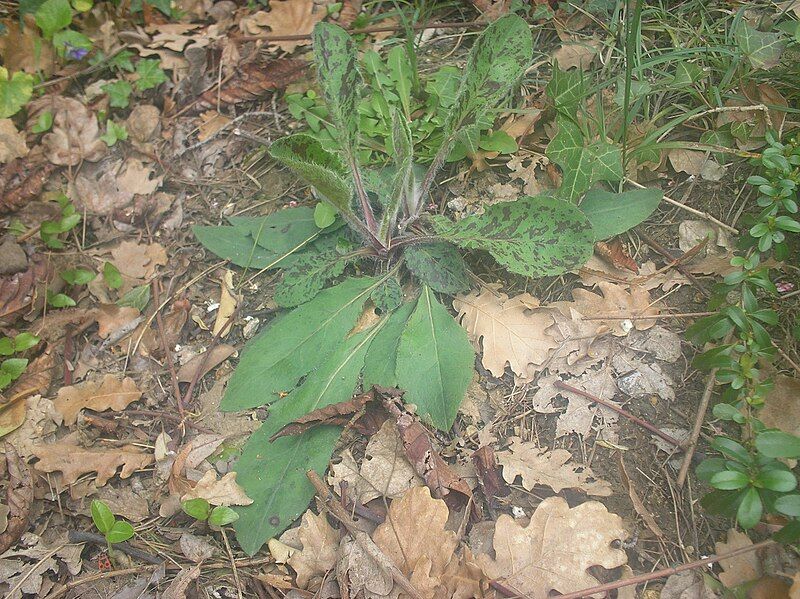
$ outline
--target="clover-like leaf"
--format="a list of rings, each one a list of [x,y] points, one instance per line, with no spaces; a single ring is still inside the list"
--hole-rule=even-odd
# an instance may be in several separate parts
[[[483,215],[471,216],[454,223],[442,218],[431,219],[437,234],[462,248],[488,251],[496,260],[511,272],[531,277],[537,277],[561,274],[585,263],[591,257],[594,238],[591,224],[577,207],[565,201],[544,196],[524,196],[515,201],[495,204],[487,207]]]

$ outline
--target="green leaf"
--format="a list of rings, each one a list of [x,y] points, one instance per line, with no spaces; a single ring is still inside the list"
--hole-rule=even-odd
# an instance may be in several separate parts
[[[4,389],[11,383],[22,375],[28,364],[28,360],[20,358],[5,359],[0,366],[0,390]]]
[[[786,48],[787,42],[784,35],[780,33],[761,32],[747,24],[744,19],[739,19],[734,32],[734,38],[739,47],[749,60],[754,68],[767,70],[777,65],[783,52]]]
[[[557,64],[545,89],[547,96],[551,98],[557,110],[574,115],[575,111],[582,100],[587,94],[586,85],[582,73],[575,70],[563,71],[558,69]]]
[[[308,207],[296,207],[277,211],[265,216],[257,217],[233,217],[229,218],[230,223],[235,227],[248,233],[261,247],[274,253],[279,256],[296,251],[304,247],[311,241],[320,235],[321,231],[315,221],[314,211]]]
[[[81,49],[87,52],[93,47],[91,39],[82,33],[72,30],[67,29],[55,33],[52,41],[58,55],[63,58],[64,57],[80,60],[86,54],[76,52],[76,50]]]
[[[698,465],[695,471],[697,478],[702,481],[708,483],[715,474],[725,469],[725,460],[722,458],[707,458]]]
[[[293,389],[301,377],[305,376],[341,344],[361,313],[363,305],[376,285],[375,278],[351,278],[318,294],[313,300],[274,320],[270,326],[247,344],[239,364],[228,385],[220,408],[225,411],[243,410],[271,403],[278,399],[278,394]]]
[[[208,523],[214,526],[221,527],[232,523],[239,519],[239,514],[235,512],[232,508],[225,506],[216,506],[211,512],[208,518]]]
[[[278,253],[264,249],[251,237],[246,229],[233,226],[196,226],[191,229],[199,242],[207,249],[223,259],[229,260],[234,264],[241,267],[259,269],[284,267],[294,262],[290,255]]]
[[[140,286],[136,286],[126,293],[115,303],[119,306],[124,307],[132,307],[143,313],[150,301],[150,285],[145,284]]]
[[[775,458],[796,458],[800,457],[800,437],[780,431],[766,431],[756,435],[756,447],[758,451],[766,457]]]
[[[792,491],[797,487],[797,481],[795,477],[790,471],[779,469],[761,471],[754,481],[755,485],[773,491],[781,493],[786,493]]]
[[[463,248],[485,250],[511,272],[531,277],[559,275],[585,263],[592,256],[594,237],[591,224],[577,207],[565,201],[543,196],[524,196],[515,201],[499,203],[487,207],[483,215],[467,217],[453,224],[448,219],[433,219],[434,228],[439,235]]]
[[[713,407],[713,415],[717,418],[724,420],[734,421],[740,424],[744,423],[745,419],[739,409],[732,405],[727,403],[719,403]]]
[[[385,211],[379,229],[379,235],[381,239],[388,239],[396,221],[397,215],[401,206],[405,205],[407,214],[414,213],[413,185],[414,181],[413,162],[413,142],[408,120],[395,110],[392,114],[392,130],[391,141],[394,164],[394,173],[385,199],[378,194],[385,207]],[[379,175],[375,178],[380,179]]]
[[[783,514],[796,518],[800,518],[800,495],[796,494],[792,494],[790,495],[785,495],[776,499],[774,503],[774,506],[777,511]]]
[[[112,544],[124,542],[134,536],[135,531],[133,527],[130,523],[123,521],[115,521],[111,529],[105,535],[108,542]]]
[[[480,149],[490,152],[497,152],[501,154],[511,154],[517,152],[518,148],[517,142],[509,134],[502,130],[498,130],[488,137],[481,138],[479,144]]]
[[[51,111],[43,111],[38,117],[36,122],[31,129],[33,133],[39,134],[50,130],[52,126],[53,122],[53,115]],[[0,85],[2,85],[1,81]]]
[[[402,303],[403,297],[403,292],[401,287],[396,278],[390,277],[372,291],[370,298],[380,313],[385,314],[394,311]]]
[[[338,140],[347,158],[354,158],[358,134],[358,103],[363,83],[358,68],[357,52],[353,40],[345,30],[334,24],[318,22],[313,30],[313,42],[315,62],[317,66],[318,81],[323,91],[331,116],[336,127]]]
[[[128,108],[130,96],[133,90],[132,86],[129,82],[122,80],[118,80],[104,85],[100,88],[109,95],[109,103],[111,107],[122,108]]]
[[[795,520],[790,522],[782,528],[773,536],[773,540],[782,544],[787,544],[796,543],[800,537],[800,521]]]
[[[683,88],[691,85],[701,80],[704,75],[704,71],[702,67],[693,63],[683,62],[679,62],[676,67],[675,75],[670,83],[670,86],[676,88]]]
[[[546,155],[554,162],[560,166],[563,172],[562,184],[557,191],[557,196],[570,201],[575,201],[595,183],[599,181],[620,181],[623,176],[621,157],[621,148],[617,145],[599,140],[586,145],[580,128],[572,119],[561,115],[557,117],[558,128],[557,134],[547,146]]]
[[[275,288],[274,300],[280,307],[294,307],[313,299],[323,288],[328,281],[341,275],[346,265],[346,261],[334,251],[322,253],[306,253],[300,256],[294,264],[283,271],[283,277],[280,283]]]
[[[406,302],[391,313],[384,327],[376,336],[371,345],[365,359],[363,375],[363,386],[365,390],[375,385],[386,387],[397,387],[396,367],[397,363],[397,353],[400,340],[415,306],[415,302]]]
[[[396,88],[404,114],[407,120],[411,118],[411,91],[413,80],[412,66],[405,48],[402,46],[396,46],[390,50],[387,59],[387,65],[396,84]]]
[[[464,329],[458,325],[444,306],[437,301],[429,287],[424,286],[398,344],[396,372],[398,386],[405,390],[404,401],[417,405],[417,414],[429,417],[431,422],[440,430],[448,430],[452,425],[472,375],[475,353]]]
[[[735,490],[745,488],[749,483],[749,479],[747,475],[741,472],[735,471],[725,470],[714,475],[710,479],[709,483],[714,487],[721,490]]]
[[[87,284],[96,278],[96,273],[90,270],[84,269],[76,268],[66,270],[60,273],[61,278],[67,283],[71,285],[83,285]]]
[[[333,224],[336,220],[337,210],[329,204],[320,201],[315,207],[314,212],[314,223],[319,229],[323,229]]]
[[[533,51],[533,39],[527,23],[517,15],[510,14],[496,20],[484,30],[474,43],[467,62],[452,109],[448,114],[444,126],[444,138],[449,138],[466,127],[476,125],[482,121],[504,101],[512,89],[520,80],[532,61]]]
[[[352,215],[351,201],[353,194],[350,183],[346,176],[345,167],[336,155],[324,149],[318,140],[306,134],[298,134],[276,140],[270,147],[269,152],[272,157],[288,167],[298,176],[314,187],[316,192],[344,215]]]
[[[90,10],[93,6],[93,0],[72,0],[72,5],[75,10],[79,12],[86,12]]]
[[[433,243],[415,244],[407,247],[404,253],[405,260],[410,271],[425,285],[431,287],[434,291],[450,295],[454,295],[469,288],[469,282],[465,262],[453,244],[442,242]]]
[[[7,337],[0,337],[0,356],[9,356],[15,354],[15,343],[13,338]]]
[[[643,189],[633,190],[621,193],[614,193],[592,188],[585,195],[580,205],[580,209],[592,225],[596,240],[603,240],[624,233],[642,222],[653,213],[664,195],[660,189]]]
[[[35,346],[39,343],[40,339],[39,337],[30,333],[24,332],[14,336],[14,351],[18,352],[22,352]]]
[[[211,509],[209,502],[203,498],[195,498],[182,502],[181,505],[182,510],[188,515],[193,518],[200,521],[204,521],[208,519]]]
[[[72,11],[68,0],[47,0],[35,11],[35,21],[41,30],[43,35],[47,39],[52,39],[54,33],[69,26],[72,20]]]
[[[299,435],[281,437],[271,442],[270,438],[287,424],[314,410],[350,399],[357,384],[367,349],[384,321],[373,328],[339,342],[335,350],[323,359],[319,367],[302,385],[271,407],[269,419],[250,437],[236,466],[237,480],[254,503],[236,510],[241,518],[234,523],[238,542],[248,554],[253,555],[268,538],[277,536],[291,524],[306,508],[315,491],[305,475],[309,469],[323,475],[340,432],[340,427],[321,426]],[[318,353],[314,361],[320,362]]]
[[[136,91],[143,91],[154,88],[169,80],[161,67],[159,59],[141,59],[137,62],[135,72],[138,76],[135,82]]]
[[[118,289],[122,286],[123,282],[122,276],[118,268],[110,262],[106,261],[103,267],[103,277],[105,282],[110,289]]]
[[[721,436],[715,436],[712,442],[712,447],[717,451],[729,458],[743,464],[748,464],[751,460],[750,455],[745,447],[732,439]]]
[[[100,136],[100,138],[104,143],[110,147],[114,146],[116,142],[121,140],[123,141],[127,139],[128,133],[124,125],[118,124],[111,120],[106,121],[106,133]]]
[[[756,489],[751,487],[744,491],[741,497],[741,502],[737,511],[737,521],[745,530],[753,527],[760,521],[763,510],[763,506],[762,501]]]
[[[47,303],[51,306],[55,308],[59,308],[72,307],[76,306],[76,302],[72,298],[65,294],[61,293],[55,294],[48,290],[47,293]]]
[[[115,522],[115,516],[107,505],[103,502],[99,500],[93,500],[91,504],[91,516],[94,523],[99,532],[105,535],[111,530]]]
[[[20,72],[16,72],[9,78],[7,70],[3,67],[0,67],[0,118],[7,118],[14,115],[25,106],[32,96],[33,88],[33,77],[26,73]]]

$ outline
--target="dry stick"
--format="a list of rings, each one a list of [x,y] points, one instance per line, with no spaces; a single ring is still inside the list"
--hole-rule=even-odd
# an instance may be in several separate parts
[[[756,544],[734,550],[730,552],[710,557],[674,567],[668,568],[645,574],[624,579],[583,590],[558,596],[561,599],[581,599],[597,594],[666,577],[685,571],[699,568],[704,566],[751,552],[773,545],[775,541],[767,540]]]
[[[662,256],[671,262],[673,266],[691,282],[706,298],[710,298],[711,294],[701,282],[684,266],[680,262],[681,258],[675,258],[666,248],[653,238],[640,227],[636,229],[637,234],[644,240],[646,244]]]
[[[160,343],[164,352],[166,361],[169,369],[173,390],[179,412],[183,419],[185,416],[184,408],[177,375],[172,358],[172,353],[166,341],[163,322],[161,315],[159,290],[160,284],[158,279],[154,279],[152,283],[153,297],[157,307],[155,316]]]
[[[686,449],[676,482],[678,489],[682,488],[685,482],[692,458],[697,445],[710,401],[716,382],[716,374],[719,368],[713,368],[709,373],[707,381],[697,412],[691,435],[686,447]],[[723,341],[723,345],[730,343],[732,336],[732,332],[728,333]]]
[[[719,312],[705,311],[702,312],[667,313],[654,315],[627,315],[621,316],[617,314],[602,314],[591,316],[582,316],[581,320],[589,321],[602,320],[653,320],[703,317],[713,315]]]
[[[663,200],[690,213],[710,221],[722,228],[734,234],[738,234],[739,230],[723,222],[709,214],[686,205],[665,195],[664,194]],[[626,182],[631,184],[640,189],[645,189],[646,187],[631,179],[625,178]]]
[[[435,22],[427,24],[419,24],[411,26],[410,29],[417,31],[428,29],[440,29],[455,28],[476,29],[488,27],[489,23],[485,21],[474,21],[470,22]],[[239,41],[251,41],[264,40],[268,42],[273,41],[298,41],[312,39],[312,34],[294,34],[286,35],[260,34],[258,35],[250,35],[236,36],[232,39]],[[400,25],[392,26],[379,26],[350,30],[349,34],[354,35],[387,32],[405,31],[407,27]]]
[[[355,523],[339,502],[332,500],[333,494],[315,471],[309,470],[306,474],[316,491],[317,495],[327,510],[340,522],[359,545],[378,565],[385,572],[390,574],[395,583],[402,588],[404,592],[414,599],[423,599],[422,596],[402,573],[376,545],[366,532],[358,529]]]
[[[580,389],[567,384],[561,381],[555,381],[554,386],[561,389],[581,396],[589,400],[600,404],[616,412],[647,430],[675,447],[679,448],[683,445],[676,439],[647,422],[624,409],[612,403],[600,398]]]
[[[118,550],[132,557],[144,562],[157,565],[162,564],[164,560],[153,555],[147,552],[132,546],[126,542],[114,543],[114,549]],[[104,536],[97,534],[88,532],[68,530],[68,539],[70,543],[89,543],[105,547],[107,542]]]

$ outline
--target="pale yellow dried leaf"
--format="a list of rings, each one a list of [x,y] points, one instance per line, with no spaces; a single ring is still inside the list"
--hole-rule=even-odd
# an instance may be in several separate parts
[[[152,165],[145,165],[139,158],[129,157],[123,165],[121,172],[117,178],[117,184],[122,191],[132,194],[137,194],[146,195],[155,191],[161,184],[164,176],[157,176],[153,177],[155,170]]]
[[[599,581],[587,571],[595,565],[609,570],[624,565],[628,559],[624,550],[612,547],[613,542],[627,538],[628,534],[619,516],[610,512],[600,503],[592,501],[571,508],[562,497],[551,497],[544,500],[537,508],[527,526],[523,527],[508,515],[501,515],[496,524],[493,542],[496,555],[494,560],[484,553],[476,557],[488,577],[502,579],[507,586],[533,599],[547,599],[553,590],[564,594],[599,585]]]
[[[394,500],[390,506],[385,522],[378,526],[373,535],[374,542],[404,574],[412,578],[414,573],[423,580],[440,578],[453,558],[458,542],[455,532],[445,530],[449,512],[444,500],[432,498],[428,487],[413,487],[402,498]]]
[[[225,337],[230,332],[233,322],[231,318],[236,310],[238,303],[237,297],[234,290],[233,276],[233,272],[226,269],[223,277],[220,283],[221,288],[219,306],[215,322],[213,327],[212,334],[216,336]]]
[[[96,486],[103,486],[117,471],[121,467],[120,478],[126,479],[135,471],[146,467],[154,461],[154,455],[143,453],[133,446],[124,446],[118,449],[102,450],[90,450],[68,443],[58,442],[34,447],[32,453],[40,460],[34,465],[35,469],[41,472],[61,472],[63,483],[67,485],[74,483],[81,476],[88,473],[96,472]]]
[[[298,532],[298,537],[302,545],[302,549],[293,553],[288,559],[288,564],[295,570],[297,586],[302,589],[306,589],[314,578],[321,578],[336,565],[340,536],[339,532],[332,528],[325,515],[317,515],[309,510],[304,513]]]
[[[100,130],[96,116],[77,100],[60,96],[52,96],[42,103],[43,108],[51,111],[53,115],[53,125],[51,131],[42,138],[45,156],[54,164],[64,166],[75,166],[85,160],[95,162],[101,159],[107,152],[107,147],[104,142],[100,140]]]
[[[83,409],[88,409],[99,412],[110,409],[114,411],[122,411],[131,403],[141,398],[142,393],[131,377],[121,378],[107,373],[101,381],[88,381],[59,389],[57,396],[54,402],[56,410],[63,416],[65,424],[70,425],[76,423],[79,412]]]
[[[236,351],[236,347],[226,344],[219,344],[207,351],[197,355],[181,366],[177,374],[178,381],[188,383],[197,378],[202,378],[206,374],[223,362]]]
[[[503,375],[507,363],[515,374],[524,375],[529,364],[544,364],[549,352],[558,345],[547,330],[554,322],[552,317],[547,311],[537,311],[538,301],[527,293],[509,299],[507,295],[486,289],[481,291],[459,296],[453,302],[460,322],[475,343],[482,341],[483,354],[482,363],[496,378]]]
[[[517,476],[521,477],[523,487],[530,491],[537,485],[547,485],[557,493],[565,488],[578,489],[595,496],[608,496],[612,494],[611,484],[594,475],[589,467],[573,463],[567,464],[572,458],[571,453],[564,449],[550,450],[540,447],[536,443],[523,441],[518,437],[512,437],[510,447],[506,450],[496,452],[497,461],[503,468],[503,476],[507,483],[513,483]]]
[[[315,24],[325,16],[325,12],[321,10],[315,10],[314,0],[271,0],[270,5],[270,11],[266,13],[261,11],[250,20],[239,26],[246,30],[258,34],[264,32],[259,30],[260,27],[268,27],[273,35],[306,35],[312,32]],[[310,40],[277,41],[271,43],[288,52],[292,52],[299,46],[307,45],[311,42]]]
[[[754,551],[730,558],[722,559],[719,563],[723,571],[718,575],[720,581],[728,588],[732,588],[746,582],[759,578],[762,574],[762,566],[760,560]],[[715,542],[715,553],[719,555],[747,547],[753,544],[747,534],[730,528],[727,534],[727,542]]]
[[[155,273],[156,267],[167,264],[167,255],[164,247],[157,243],[149,244],[138,244],[132,241],[123,241],[120,245],[111,250],[112,261],[122,274],[135,279],[150,279]]]
[[[767,397],[764,406],[759,413],[759,418],[769,428],[777,428],[789,434],[800,435],[800,379],[779,374],[773,376],[774,386]]]
[[[24,134],[18,131],[11,119],[5,118],[0,120],[0,165],[10,161],[27,155],[29,150],[26,143]]]
[[[678,172],[683,172],[690,175],[699,176],[704,180],[713,181],[719,181],[724,175],[726,171],[725,167],[717,163],[707,152],[677,148],[669,151],[668,156],[669,160],[673,167]]]
[[[597,55],[601,44],[600,39],[593,38],[586,40],[564,42],[559,49],[552,53],[553,60],[557,62],[560,69],[565,70],[576,67],[583,71],[587,70]]]
[[[559,307],[563,314],[568,308],[573,308],[585,318],[590,317],[597,320],[590,321],[607,327],[614,336],[626,336],[630,330],[631,325],[638,330],[646,330],[655,325],[656,319],[643,319],[634,317],[659,315],[659,309],[653,303],[647,290],[631,284],[629,291],[623,286],[608,282],[599,281],[598,286],[603,296],[587,290],[578,288],[572,290],[573,302],[558,302],[552,305]]]
[[[108,338],[111,334],[126,327],[132,326],[139,316],[139,311],[135,308],[128,306],[119,306],[115,304],[101,304],[96,311],[96,317],[98,324],[98,336],[104,339]]]
[[[181,501],[199,498],[205,499],[210,504],[215,506],[248,505],[252,504],[253,500],[247,496],[245,492],[236,481],[236,472],[225,473],[218,481],[215,469],[207,471],[194,487],[181,497]]]

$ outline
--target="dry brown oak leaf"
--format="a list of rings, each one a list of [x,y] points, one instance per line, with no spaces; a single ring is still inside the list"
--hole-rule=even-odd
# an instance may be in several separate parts
[[[311,581],[316,578],[321,578],[336,565],[340,540],[340,533],[331,527],[325,515],[316,515],[309,510],[304,513],[297,535],[302,545],[302,549],[293,553],[287,562],[295,570],[297,586],[302,589],[308,588]]]
[[[513,483],[517,476],[521,477],[523,487],[530,491],[536,485],[545,485],[550,487],[557,493],[565,488],[580,489],[590,495],[599,496],[610,496],[612,492],[611,485],[593,474],[590,468],[577,464],[566,464],[572,457],[571,453],[564,449],[547,450],[532,442],[526,442],[517,437],[512,437],[509,449],[496,452],[497,462],[503,466],[503,477],[507,483]]]
[[[146,467],[154,461],[153,455],[140,452],[133,446],[124,446],[118,449],[106,450],[89,450],[69,443],[57,442],[52,444],[40,445],[33,448],[33,455],[40,459],[33,467],[40,472],[61,472],[63,483],[67,485],[74,483],[81,476],[87,473],[96,472],[96,483],[98,487],[105,485],[108,480],[116,474],[117,469],[121,467],[120,478],[128,478],[135,471]]]
[[[235,472],[228,472],[217,481],[216,469],[209,469],[194,487],[182,496],[181,501],[185,501],[197,498],[203,498],[210,504],[215,506],[248,505],[252,504],[253,500],[247,496],[242,487],[237,484]]]
[[[124,410],[129,404],[141,398],[142,393],[130,377],[126,377],[122,379],[110,374],[106,374],[102,381],[88,381],[59,389],[54,405],[57,411],[63,415],[65,425],[71,425],[76,422],[79,412],[83,409],[88,409],[99,412],[110,409],[117,412]]]
[[[85,160],[96,162],[104,156],[107,150],[107,146],[100,138],[100,130],[96,116],[77,100],[60,96],[49,96],[41,99],[41,105],[37,103],[36,108],[40,110],[50,110],[53,114],[53,126],[51,132],[44,136],[42,142],[46,158],[54,164],[62,166],[75,166]]]
[[[611,570],[627,563],[625,550],[611,547],[613,542],[627,537],[622,518],[610,512],[599,502],[589,501],[571,509],[562,497],[549,497],[536,508],[527,527],[523,527],[508,515],[501,515],[497,520],[493,541],[496,556],[494,560],[485,554],[477,555],[478,561],[489,578],[499,580],[504,586],[531,599],[547,599],[553,590],[565,594],[596,586],[600,582],[587,571],[595,565]]]
[[[268,27],[275,36],[287,35],[307,35],[312,32],[315,24],[325,16],[325,12],[320,10],[314,11],[314,0],[271,0],[270,5],[270,12],[260,11],[248,19],[246,24],[242,23],[249,31],[258,34],[259,27]],[[271,42],[282,50],[292,52],[299,46],[310,44],[310,39],[305,40],[279,41]]]
[[[545,362],[550,351],[558,346],[552,335],[545,330],[554,324],[553,318],[547,311],[537,311],[540,301],[526,293],[509,299],[507,295],[492,289],[486,289],[478,293],[459,296],[452,303],[458,314],[459,320],[475,344],[482,340],[483,355],[482,364],[496,377],[502,377],[507,363],[515,374],[524,376],[529,364],[541,365]]]
[[[644,316],[655,316],[659,314],[658,308],[654,306],[647,290],[631,285],[630,292],[621,286],[609,282],[601,281],[597,283],[601,291],[602,296],[584,289],[576,288],[572,292],[574,302],[557,302],[552,305],[559,308],[566,315],[571,306],[584,317],[597,318],[598,325],[607,325],[613,335],[618,336],[626,336],[630,330],[630,321],[637,330],[647,330],[656,324],[657,318],[638,318]],[[599,317],[607,317],[606,321]]]

